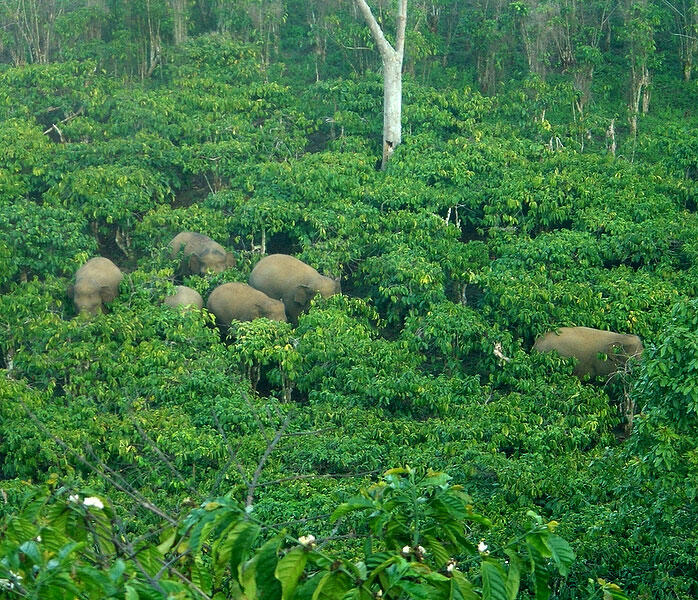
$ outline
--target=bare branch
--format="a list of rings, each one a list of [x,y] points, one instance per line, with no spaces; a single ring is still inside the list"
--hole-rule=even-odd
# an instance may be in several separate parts
[[[269,456],[282,437],[290,422],[293,412],[289,411],[283,423],[276,433],[275,437],[267,447],[257,466],[251,482],[248,488],[248,493],[245,505],[248,506],[252,505],[254,494],[257,487],[259,478],[264,465]]]
[[[126,481],[124,486],[107,473],[90,462],[86,458],[70,447],[62,440],[49,431],[22,399],[18,397],[18,401],[29,416],[36,424],[42,432],[79,461],[112,485],[121,491],[125,493],[134,500],[142,507],[159,516],[174,525],[177,521],[169,515],[151,503],[135,490]],[[118,476],[115,472],[107,467],[106,469],[114,475]]]
[[[188,483],[163,452],[159,448],[155,443],[144,431],[135,419],[132,417],[131,419],[140,435],[152,446],[158,456],[166,465],[174,476],[186,485],[187,489],[194,495],[197,496],[197,490]]]
[[[388,41],[385,37],[381,28],[374,16],[365,0],[354,0],[357,6],[361,12],[368,26],[381,54],[384,60],[395,54],[395,51]],[[399,0],[402,2],[406,2],[406,0]]]
[[[262,482],[258,484],[258,487],[273,485],[275,485],[289,481],[309,479],[331,478],[340,478],[361,477],[367,475],[373,475],[380,472],[377,470],[370,470],[372,471],[367,471],[355,473],[346,473],[344,474],[340,473],[324,474],[320,475],[316,474],[310,474],[291,476]]]
[[[214,484],[213,489],[217,489],[217,488],[225,473],[231,464],[235,464],[244,484],[249,487],[249,482],[247,479],[244,469],[235,452],[232,448],[215,412],[214,410],[213,413],[214,419],[219,433],[225,442],[230,458],[226,466],[219,474],[215,483]]]

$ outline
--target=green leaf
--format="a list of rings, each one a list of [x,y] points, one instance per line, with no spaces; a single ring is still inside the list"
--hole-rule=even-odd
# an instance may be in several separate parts
[[[173,528],[169,528],[171,529],[166,530],[161,537],[161,539],[164,538],[162,542],[157,547],[158,551],[164,556],[171,548],[175,540],[176,536],[176,530]]]
[[[526,541],[529,547],[534,548],[539,555],[546,558],[550,558],[552,555],[552,551],[543,540],[541,534],[537,533],[531,533],[526,536]]]
[[[278,561],[278,550],[284,537],[279,535],[268,540],[242,568],[242,585],[245,595],[249,598],[262,598],[270,600],[278,600],[281,596],[281,587],[279,581],[275,578],[274,574]]]
[[[332,514],[330,518],[330,522],[333,523],[342,516],[357,510],[364,510],[374,508],[374,503],[370,500],[360,496],[358,496],[351,499],[347,502],[339,505]]]
[[[491,560],[487,560],[482,563],[481,571],[483,583],[483,600],[508,600],[506,588],[506,577],[503,568],[497,563]]]
[[[466,578],[464,574],[456,569],[452,572],[451,583],[448,596],[449,600],[458,600],[461,598],[464,600],[480,600],[479,596],[474,590],[472,583]]]
[[[509,558],[509,565],[505,587],[506,587],[506,592],[507,600],[515,600],[519,590],[520,584],[520,576],[522,564],[521,559],[515,551],[511,549],[506,549],[505,551]]]
[[[341,571],[335,571],[325,573],[312,596],[312,600],[338,600],[342,598],[352,586],[352,580],[347,574]]]
[[[536,550],[535,546],[529,545],[528,548],[532,565],[535,593],[535,600],[546,600],[550,597],[549,578],[549,573],[545,558]],[[527,536],[527,542],[529,536]]]
[[[556,535],[549,535],[545,541],[552,554],[552,557],[557,567],[559,572],[562,576],[566,576],[568,573],[569,566],[574,562],[575,556],[574,552],[569,544],[562,538]]]
[[[260,526],[250,521],[240,521],[232,527],[227,536],[216,546],[217,556],[217,563],[220,568],[229,565],[232,573],[237,577],[238,567],[245,558],[255,541],[260,531]]]
[[[282,590],[282,600],[287,600],[291,598],[307,561],[307,554],[304,549],[299,547],[291,550],[279,561],[275,569],[274,576],[281,582]]]

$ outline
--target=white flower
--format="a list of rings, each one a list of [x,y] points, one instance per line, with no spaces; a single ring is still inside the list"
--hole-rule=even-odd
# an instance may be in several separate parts
[[[418,553],[423,555],[426,552],[424,548],[420,544],[416,549]]]
[[[376,598],[380,598],[384,595],[383,594],[382,590],[379,589],[376,593]]]
[[[483,553],[487,552],[488,547],[487,544],[484,543],[484,540],[482,540],[478,545],[478,551],[481,553]]]
[[[454,561],[450,561],[452,562],[449,562],[446,568],[446,569],[448,573],[452,573],[455,568],[456,564],[456,562]]]
[[[105,507],[104,506],[101,500],[97,497],[88,497],[83,501],[83,505],[87,507],[94,507],[99,509],[103,509]]]
[[[78,503],[79,501],[80,500],[78,495],[77,494],[73,494],[68,497],[68,501],[74,503]]]
[[[298,540],[303,547],[313,547],[315,544],[316,539],[314,535],[310,534],[308,535],[299,537]]]
[[[409,556],[411,551],[410,547],[406,545],[402,549],[402,555],[406,557],[407,556]]]
[[[41,536],[39,534],[35,539],[36,542],[41,542],[42,540]]]
[[[0,588],[3,588],[11,590],[15,589],[16,584],[18,584],[23,578],[21,575],[17,574],[10,570],[9,571],[9,579],[0,579]]]

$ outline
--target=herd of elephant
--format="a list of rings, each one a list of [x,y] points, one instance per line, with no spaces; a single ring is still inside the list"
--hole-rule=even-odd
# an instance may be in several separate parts
[[[215,316],[218,325],[225,328],[234,320],[247,321],[262,317],[296,324],[300,314],[308,309],[311,299],[318,294],[325,298],[342,292],[339,280],[324,276],[312,267],[292,256],[274,253],[263,258],[253,267],[248,283],[226,283],[216,287],[210,294],[205,307]],[[583,327],[563,327],[547,333],[535,340],[533,349],[542,352],[557,351],[561,356],[577,358],[573,373],[581,378],[607,377],[624,368],[627,361],[642,356],[643,346],[639,336]],[[68,290],[78,312],[95,314],[103,309],[104,305],[116,298],[123,275],[120,269],[106,257],[94,257],[76,271],[75,282]],[[180,274],[196,274],[219,273],[235,265],[235,258],[224,247],[205,235],[193,232],[180,232],[169,244],[170,255],[173,259],[181,255]],[[175,294],[167,297],[164,301],[169,306],[192,306],[203,308],[203,299],[197,291],[185,286],[177,286]]]

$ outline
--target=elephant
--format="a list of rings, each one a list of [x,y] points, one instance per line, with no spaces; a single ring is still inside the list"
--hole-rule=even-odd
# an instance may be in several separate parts
[[[219,273],[235,265],[235,257],[222,246],[207,236],[193,232],[181,232],[174,237],[169,244],[171,258],[175,258],[179,252],[183,250],[184,258],[179,270],[183,274],[199,274],[204,275],[209,272]]]
[[[557,331],[547,332],[535,341],[533,348],[540,352],[557,351],[561,356],[577,358],[573,373],[582,380],[588,374],[592,379],[599,376],[608,377],[618,371],[623,369],[628,359],[640,359],[644,349],[642,342],[638,336],[630,334],[623,334],[586,327],[561,327]],[[600,353],[606,356],[601,358]]]
[[[71,297],[78,312],[93,315],[100,311],[104,311],[104,304],[113,301],[119,293],[119,286],[123,277],[121,270],[109,259],[102,257],[94,257],[81,266],[76,273],[74,284],[69,285],[67,293]]]
[[[273,298],[282,300],[285,306],[286,314],[290,322],[296,323],[300,314],[308,309],[311,299],[318,293],[324,298],[341,293],[340,279],[333,279],[322,275],[310,266],[292,256],[281,254],[273,254],[263,258],[256,264],[249,277],[249,285]]]
[[[175,286],[175,294],[167,296],[164,300],[164,304],[171,307],[184,306],[195,307],[201,309],[203,306],[203,299],[197,291],[187,286],[177,285],[179,286]]]
[[[246,284],[234,282],[220,285],[213,290],[209,296],[206,307],[216,318],[216,322],[223,327],[228,327],[232,320],[249,321],[261,317],[284,322],[287,320],[283,302],[271,298]]]

